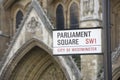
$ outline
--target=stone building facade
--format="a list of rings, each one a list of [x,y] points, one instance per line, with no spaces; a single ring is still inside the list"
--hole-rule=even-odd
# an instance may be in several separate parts
[[[120,56],[120,44],[119,46],[120,42],[120,30],[119,32],[120,28],[119,23],[120,15],[119,11],[120,7],[120,5],[119,7],[120,1],[118,0],[115,1],[115,2],[112,0],[111,1],[111,30],[112,36],[111,34],[112,40],[111,38],[112,42],[112,64],[113,62],[112,66],[113,76],[113,80],[119,80],[120,78],[119,74],[120,76],[120,71],[119,73],[120,69],[119,71],[120,67],[120,62],[119,64]]]
[[[0,80],[103,80],[103,62],[102,55],[76,55],[70,56],[53,56],[52,53],[52,30],[55,29],[61,30],[62,29],[72,29],[85,28],[98,27],[102,27],[102,0],[1,0],[0,3]],[[119,28],[119,7],[120,1],[118,0],[115,1],[111,0],[111,33],[112,53],[113,80],[119,80],[120,78],[119,73],[120,75],[119,66],[120,68],[119,57],[120,51],[119,45],[120,41]]]

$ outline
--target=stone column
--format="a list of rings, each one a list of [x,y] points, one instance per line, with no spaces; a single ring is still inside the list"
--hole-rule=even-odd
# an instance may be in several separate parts
[[[81,10],[80,11],[80,27],[83,28],[97,27],[101,27],[102,25],[102,7],[101,9],[102,5],[102,2],[99,2],[102,0],[81,0],[80,3],[81,1],[80,6]],[[102,76],[100,74],[100,73],[103,68],[103,60],[101,55],[81,55],[81,69],[82,77],[83,79],[81,80],[98,80],[98,77]]]

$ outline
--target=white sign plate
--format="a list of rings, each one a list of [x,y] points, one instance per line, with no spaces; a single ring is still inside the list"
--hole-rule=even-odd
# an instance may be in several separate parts
[[[90,28],[92,29],[85,29],[69,30],[57,30],[53,31],[53,55],[60,55],[75,54],[89,54],[102,53],[102,45],[101,38],[102,40],[101,31],[102,31],[101,28],[94,28],[96,29]]]

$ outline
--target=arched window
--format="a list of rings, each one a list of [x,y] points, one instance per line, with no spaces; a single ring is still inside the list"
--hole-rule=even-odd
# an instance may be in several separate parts
[[[62,5],[58,5],[56,12],[56,28],[60,30],[60,29],[64,29],[64,20],[63,7]]]
[[[79,11],[78,8],[77,4],[76,3],[72,3],[72,5],[70,7],[70,28],[72,29],[79,28],[79,12],[77,11]]]
[[[16,29],[20,27],[19,26],[23,18],[23,14],[22,11],[19,10],[16,15]]]

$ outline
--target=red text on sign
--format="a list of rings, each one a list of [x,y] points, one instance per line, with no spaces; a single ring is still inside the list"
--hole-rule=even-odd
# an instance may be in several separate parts
[[[57,51],[60,52],[65,52],[65,49],[63,48],[58,48]]]
[[[86,44],[96,44],[96,39],[94,38],[87,38],[86,40]]]

